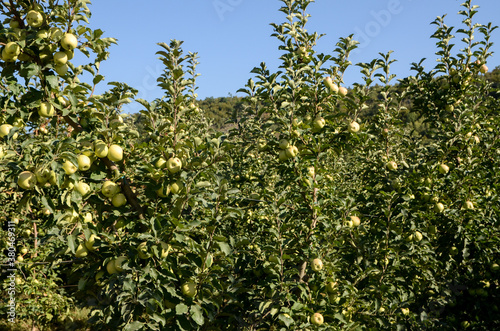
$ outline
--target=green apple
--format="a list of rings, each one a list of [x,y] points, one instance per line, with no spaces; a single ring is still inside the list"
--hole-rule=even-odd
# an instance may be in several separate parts
[[[327,292],[331,293],[335,293],[337,288],[337,283],[332,281],[331,281],[327,283],[326,288]]]
[[[449,167],[445,164],[440,164],[438,168],[439,172],[442,174],[447,174],[449,171]]]
[[[53,56],[53,60],[56,66],[58,66],[66,64],[68,60],[68,56],[66,52],[62,51],[57,51]]]
[[[155,163],[155,167],[158,168],[163,168],[165,165],[167,161],[163,158],[159,158]]]
[[[80,243],[77,248],[75,252],[75,256],[78,258],[82,258],[87,256],[88,254],[88,250],[86,246],[84,244]]]
[[[61,46],[63,49],[72,51],[74,49],[78,46],[78,41],[75,35],[71,33],[65,33],[60,42]]]
[[[108,159],[114,162],[121,161],[123,158],[123,149],[119,146],[115,144],[113,144],[109,147],[108,154]]]
[[[314,132],[318,132],[325,126],[326,122],[324,118],[320,116],[319,116],[315,118],[315,119],[312,123],[312,127]]]
[[[279,148],[284,150],[287,149],[290,145],[288,140],[286,139],[281,139],[279,142]]]
[[[62,166],[66,174],[69,175],[74,174],[77,170],[78,169],[71,161],[67,160],[63,163],[63,166]]]
[[[49,36],[52,41],[58,41],[62,38],[63,34],[63,32],[60,28],[56,27],[51,27],[49,30]]]
[[[49,169],[45,168],[40,168],[35,171],[35,173],[37,180],[38,184],[43,185],[48,181],[51,175],[51,171]]]
[[[17,184],[22,188],[28,190],[30,190],[34,188],[37,182],[37,180],[36,175],[29,171],[24,171],[19,174]]]
[[[94,152],[96,156],[100,158],[104,158],[107,157],[108,153],[108,147],[104,142],[99,140],[94,143]]]
[[[38,114],[42,117],[50,117],[54,116],[55,112],[55,107],[54,109],[53,105],[48,102],[42,102],[39,107],[38,112]]]
[[[64,65],[56,65],[54,68],[54,69],[59,76],[64,76],[68,72],[69,68],[67,64],[62,64]]]
[[[114,274],[118,272],[115,266],[115,260],[112,260],[108,262],[106,266],[107,272],[110,274]]]
[[[56,186],[57,184],[57,179],[55,171],[51,170],[50,173],[50,175],[48,181],[50,184]]]
[[[6,55],[13,58],[13,57],[17,57],[20,54],[21,50],[20,46],[17,43],[13,42],[8,42],[5,46],[4,50]]]
[[[421,232],[417,231],[416,231],[414,235],[414,237],[415,241],[419,241],[418,242],[422,240],[423,238],[423,236]]]
[[[316,272],[322,270],[323,268],[323,263],[321,259],[317,258],[313,259],[312,258],[311,265],[311,269]]]
[[[387,169],[392,171],[396,170],[398,166],[396,162],[395,161],[391,161],[386,164]]]
[[[183,294],[184,295],[191,298],[195,296],[197,294],[196,283],[192,280],[188,280],[188,281],[182,284],[181,286],[181,290]]]
[[[74,55],[74,51],[70,50],[64,50],[65,54],[66,53],[68,61],[73,59]]]
[[[34,28],[40,27],[43,23],[44,22],[43,15],[39,12],[35,10],[31,10],[27,13],[26,20],[28,24],[28,25]]]
[[[480,71],[483,75],[484,74],[488,72],[488,66],[487,68],[486,64],[483,64],[482,66],[481,64]]]
[[[112,197],[112,203],[114,207],[118,208],[125,205],[127,202],[126,196],[122,193],[118,193]]]
[[[20,251],[20,253],[24,255],[28,253],[28,249],[25,247],[23,247]]]
[[[23,256],[19,255],[16,259],[16,261],[22,263],[24,260]]]
[[[338,93],[339,92],[339,88],[333,81],[331,77],[326,77],[324,80],[325,85],[334,93]]]
[[[91,234],[89,238],[85,241],[85,247],[86,247],[88,251],[93,251],[96,249],[93,246],[95,242],[96,238],[97,240],[98,238],[95,234]]]
[[[169,185],[170,191],[171,193],[176,194],[180,193],[184,186],[182,182],[180,181],[178,181]]]
[[[473,210],[474,209],[474,205],[473,202],[472,202],[469,200],[467,200],[465,204],[465,208],[469,210]]]
[[[78,169],[81,171],[85,171],[89,170],[92,164],[92,162],[90,158],[86,155],[84,154],[82,154],[77,157]]]
[[[339,94],[343,96],[345,96],[349,93],[348,92],[347,88],[343,87],[339,87]]]
[[[91,190],[90,186],[87,183],[80,181],[74,185],[75,190],[83,196],[86,196]]]
[[[89,212],[87,212],[84,217],[83,219],[84,223],[88,223],[92,222],[92,214]]]
[[[172,157],[174,158],[170,158],[167,162],[167,167],[168,171],[172,174],[174,174],[180,171],[182,167],[182,163],[180,159],[176,157]]]
[[[9,124],[2,124],[0,127],[0,137],[2,137],[2,138],[8,135],[13,128],[13,126]]]
[[[288,158],[287,154],[285,150],[280,150],[279,153],[279,159],[280,161],[284,161],[288,160]]]
[[[285,149],[286,156],[289,158],[293,158],[297,156],[299,151],[297,147],[293,145],[292,145]]]
[[[434,209],[435,211],[440,213],[444,211],[445,208],[443,204],[441,203],[436,203],[434,207]]]
[[[116,259],[114,262],[114,266],[116,270],[116,271],[121,272],[124,270],[122,266],[123,262],[124,262],[128,259],[124,256],[121,256],[117,258]]]
[[[311,323],[312,324],[318,326],[322,325],[324,322],[324,318],[322,314],[320,313],[315,313],[310,317]]]
[[[112,198],[121,191],[121,189],[119,185],[112,181],[108,181],[105,181],[102,186],[101,191],[104,196],[108,198]]]
[[[348,127],[348,131],[351,133],[355,133],[359,131],[360,129],[360,128],[359,124],[355,121],[354,121],[350,123]]]
[[[350,215],[350,219],[352,223],[352,226],[355,227],[359,226],[361,221],[360,222],[360,218],[357,216],[352,215],[351,217]]]

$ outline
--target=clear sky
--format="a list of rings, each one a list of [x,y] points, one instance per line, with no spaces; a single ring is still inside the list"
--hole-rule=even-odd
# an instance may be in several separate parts
[[[250,71],[264,61],[270,69],[276,70],[279,63],[278,41],[270,36],[273,31],[269,23],[280,23],[285,21],[284,14],[278,11],[283,2],[275,0],[94,0],[90,8],[92,12],[90,27],[103,29],[106,37],[118,38],[118,45],[112,46],[109,60],[101,64],[101,72],[107,80],[124,82],[139,90],[139,98],[150,100],[161,96],[162,92],[156,85],[156,79],[163,70],[155,52],[159,50],[158,42],[168,42],[172,39],[184,40],[183,51],[198,52],[199,58],[198,72],[202,75],[197,80],[199,98],[237,95],[236,91],[243,86],[252,75]],[[461,17],[456,13],[462,9],[460,0],[355,0],[349,1],[327,0],[317,0],[309,6],[308,12],[312,15],[307,26],[309,32],[317,31],[326,35],[319,40],[316,51],[331,54],[339,38],[354,34],[354,38],[361,42],[359,50],[351,58],[352,63],[369,62],[381,52],[394,51],[393,57],[399,61],[391,67],[394,74],[401,78],[411,75],[411,63],[427,57],[426,65],[429,69],[435,65],[435,40],[430,38],[436,27],[430,24],[437,16],[447,15],[446,21],[449,26],[461,26]],[[474,4],[480,5],[479,12],[473,19],[478,23],[500,25],[500,0],[475,0]],[[487,65],[492,69],[500,64],[500,28],[493,33],[494,54]],[[351,67],[344,77],[347,85],[360,80],[358,67]],[[137,105],[126,107],[126,112],[135,112],[141,108]],[[107,88],[102,82],[100,90]]]

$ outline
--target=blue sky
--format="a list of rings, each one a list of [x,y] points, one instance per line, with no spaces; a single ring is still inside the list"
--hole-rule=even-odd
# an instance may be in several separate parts
[[[184,40],[183,51],[198,52],[200,64],[197,71],[201,74],[197,81],[199,98],[237,95],[236,91],[243,86],[252,75],[250,71],[264,61],[270,69],[276,70],[279,63],[278,41],[270,36],[273,31],[270,22],[281,23],[286,19],[279,10],[283,2],[276,0],[157,0],[142,1],[132,0],[94,0],[90,8],[92,12],[90,27],[102,29],[107,37],[118,38],[118,45],[112,46],[109,60],[101,64],[101,73],[106,77],[106,81],[122,81],[138,89],[140,98],[151,100],[161,96],[162,92],[156,85],[156,79],[163,69],[155,54],[159,49],[158,42],[168,42],[172,39]],[[381,52],[394,51],[393,57],[399,61],[391,66],[392,72],[401,78],[411,75],[411,63],[427,57],[426,67],[430,68],[435,65],[435,40],[428,38],[436,30],[430,23],[438,16],[448,14],[446,21],[449,26],[460,26],[461,17],[456,13],[462,9],[460,0],[357,0],[349,1],[327,0],[317,0],[309,6],[308,12],[312,15],[308,24],[308,31],[327,34],[318,41],[316,51],[331,54],[339,38],[354,34],[355,39],[361,42],[359,50],[350,58],[353,63],[369,62]],[[474,17],[475,22],[500,25],[500,0],[475,0],[475,4],[480,5],[479,13]],[[359,69],[352,66],[346,74],[345,79],[347,85],[360,80]],[[499,42],[492,49],[495,53],[487,65],[492,69],[498,65]],[[127,106],[126,112],[135,112],[141,108],[137,105]],[[498,28],[493,34],[492,42],[500,41]],[[98,90],[107,89],[104,82]]]

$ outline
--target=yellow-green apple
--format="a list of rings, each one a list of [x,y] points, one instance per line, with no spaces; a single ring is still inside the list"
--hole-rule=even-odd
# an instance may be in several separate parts
[[[360,128],[359,124],[355,121],[354,121],[350,123],[348,127],[348,131],[352,133],[355,133],[359,131],[360,129]]]
[[[118,272],[115,266],[115,260],[111,260],[107,263],[106,268],[108,273],[110,274],[114,274]]]
[[[338,93],[339,89],[339,88],[333,81],[331,77],[326,77],[324,80],[325,85],[334,93]]]
[[[195,296],[197,294],[196,283],[192,280],[188,280],[188,281],[182,284],[181,286],[181,290],[183,294],[184,295],[191,298]]]
[[[51,171],[49,169],[45,168],[40,168],[36,170],[35,173],[37,180],[38,184],[43,186],[49,179],[51,175]]]
[[[63,166],[62,166],[66,174],[69,175],[74,174],[77,170],[78,169],[71,161],[67,160],[63,163]]]
[[[67,64],[62,64],[64,65],[58,65],[54,66],[54,69],[58,75],[63,76],[67,73],[69,68]]]
[[[160,158],[156,161],[155,166],[155,167],[159,168],[163,168],[165,165],[167,161],[163,158]]]
[[[93,246],[95,242],[96,238],[97,240],[98,238],[95,234],[91,234],[89,238],[85,241],[85,247],[86,247],[88,251],[93,251],[96,249]]]
[[[83,196],[86,196],[91,190],[90,186],[87,183],[80,181],[74,185],[75,190]]]
[[[84,154],[82,154],[77,157],[78,169],[81,171],[85,171],[89,170],[92,164],[92,162],[90,158],[86,155]]]
[[[356,227],[360,225],[360,221],[361,222],[359,217],[354,215],[350,216],[350,219],[352,223],[349,223],[354,227]]]
[[[119,185],[112,181],[107,180],[107,181],[104,182],[102,186],[101,191],[104,196],[108,198],[111,198],[117,194],[121,191],[121,189]]]
[[[395,161],[391,161],[386,164],[387,169],[392,171],[396,170],[398,166],[396,162]]]
[[[108,154],[108,147],[103,141],[99,140],[94,143],[94,152],[97,157],[101,158],[105,158]]]
[[[443,212],[445,208],[443,204],[441,203],[436,203],[434,207],[435,211],[438,212]]]
[[[449,171],[449,167],[445,164],[440,164],[438,168],[439,172],[442,174],[447,174]]]
[[[9,124],[2,124],[0,127],[0,137],[2,137],[2,138],[8,135],[13,128],[13,126]]]
[[[122,266],[122,265],[127,259],[127,258],[123,256],[119,256],[114,262],[114,266],[116,270],[116,271],[120,272],[124,270]]]
[[[423,236],[421,232],[417,231],[416,231],[414,235],[415,240],[417,241],[421,241],[423,238]]]
[[[63,65],[67,63],[68,59],[66,52],[62,51],[57,51],[53,56],[53,60],[56,66],[59,65]]]
[[[337,282],[331,281],[327,283],[326,288],[327,292],[330,293],[335,293],[337,288]]]
[[[297,156],[299,151],[297,147],[293,145],[292,145],[285,149],[286,156],[289,158],[293,158]]]
[[[31,10],[27,13],[26,20],[29,26],[36,28],[41,26],[43,23],[44,22],[43,15],[39,12],[35,10]]]
[[[86,246],[84,244],[80,243],[77,248],[75,252],[75,256],[78,258],[86,257],[88,254],[88,250]]]
[[[171,193],[176,194],[180,193],[184,186],[182,182],[180,181],[178,181],[169,185],[170,191]]]
[[[19,174],[17,184],[22,188],[28,190],[30,190],[34,188],[37,182],[36,175],[29,171],[24,171]]]
[[[167,162],[167,167],[168,171],[172,174],[174,174],[180,171],[182,167],[182,163],[180,159],[176,157],[171,157]]]
[[[486,64],[482,64],[484,65],[481,65],[480,70],[480,72],[484,74],[488,72],[488,66],[487,68]]]
[[[57,185],[57,179],[55,171],[51,170],[50,173],[50,175],[48,181],[51,185]]]
[[[4,50],[6,55],[10,57],[15,57],[19,55],[21,51],[21,49],[20,47],[17,43],[13,42],[8,42],[5,46]]]
[[[112,202],[113,206],[117,208],[125,205],[127,202],[126,196],[122,193],[118,193],[112,197]]]
[[[65,33],[61,40],[60,41],[61,47],[66,50],[70,50],[70,51],[74,49],[78,46],[78,41],[75,35],[71,33]]]
[[[318,132],[324,127],[326,123],[324,118],[320,116],[319,116],[315,118],[315,119],[312,123],[312,127],[314,132]]]
[[[288,160],[288,158],[287,154],[285,150],[280,150],[279,153],[279,159],[280,161],[284,161]]]
[[[163,184],[156,192],[158,196],[163,198],[167,197],[170,192],[170,187],[171,186],[167,185],[166,190]]]
[[[469,210],[473,210],[474,209],[474,205],[472,201],[468,200],[467,200],[465,204],[465,208]]]
[[[342,86],[343,87],[339,87],[339,92],[342,96],[346,96],[348,93],[348,92],[347,88],[346,88]]]
[[[58,41],[62,38],[63,34],[63,32],[60,28],[56,27],[51,27],[49,30],[49,36],[52,41]]]
[[[109,159],[110,160],[114,162],[121,161],[123,158],[123,149],[119,146],[115,144],[111,144],[108,150],[108,155],[107,155]]]
[[[285,150],[283,149],[287,149],[290,145],[288,140],[286,139],[281,139],[279,142],[279,148]]]
[[[311,269],[316,272],[322,270],[323,266],[323,263],[321,259],[317,258],[313,259],[312,258],[311,265]]]
[[[50,117],[54,116],[55,112],[55,107],[54,109],[53,105],[48,102],[42,102],[39,107],[38,112],[38,114],[42,117]]]
[[[68,61],[73,59],[74,55],[74,51],[70,50],[64,50],[65,54],[66,53]]]
[[[318,326],[322,325],[324,322],[324,318],[322,314],[320,313],[315,313],[310,317],[311,323],[312,324]]]

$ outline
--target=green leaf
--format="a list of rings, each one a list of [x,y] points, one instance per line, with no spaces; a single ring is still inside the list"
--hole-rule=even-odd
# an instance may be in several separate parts
[[[132,331],[139,330],[143,329],[144,325],[144,323],[137,321],[131,323],[126,325],[123,329],[125,331]]]
[[[178,315],[182,315],[188,312],[189,308],[187,305],[181,303],[181,304],[176,305],[176,314]]]
[[[191,316],[196,323],[201,326],[204,322],[203,311],[201,307],[197,305],[192,305],[190,311],[191,309]]]

